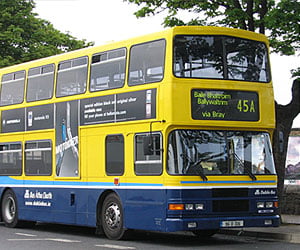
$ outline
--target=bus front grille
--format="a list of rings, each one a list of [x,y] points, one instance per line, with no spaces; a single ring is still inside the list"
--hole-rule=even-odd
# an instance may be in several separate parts
[[[212,206],[213,204],[213,209],[212,207],[213,212],[245,212],[249,211],[249,200],[214,200]]]

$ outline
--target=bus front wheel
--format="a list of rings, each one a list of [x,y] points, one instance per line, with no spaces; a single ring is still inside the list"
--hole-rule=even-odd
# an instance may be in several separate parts
[[[104,199],[103,206],[101,212],[101,222],[103,229],[104,233],[108,239],[119,240],[125,236],[125,231],[126,231],[123,227],[123,210],[121,202],[119,198],[115,193],[111,193]]]
[[[15,195],[13,191],[11,190],[7,190],[4,194],[2,201],[1,208],[3,223],[4,221],[5,226],[12,228],[17,227],[19,221],[18,220],[18,215],[17,200]]]

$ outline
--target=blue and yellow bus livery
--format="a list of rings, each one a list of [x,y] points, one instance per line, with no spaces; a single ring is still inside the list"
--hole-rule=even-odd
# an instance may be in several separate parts
[[[39,222],[59,223],[95,227],[111,239],[121,239],[129,229],[149,230],[165,232],[178,231],[191,231],[198,235],[211,235],[221,228],[278,226],[279,222],[276,187],[277,183],[270,142],[275,125],[274,102],[267,41],[262,35],[236,29],[197,26],[193,27],[177,27],[157,33],[121,42],[79,50],[6,68],[0,70],[1,87],[0,96],[1,125],[0,142],[0,183],[1,217],[7,227],[12,227]]]

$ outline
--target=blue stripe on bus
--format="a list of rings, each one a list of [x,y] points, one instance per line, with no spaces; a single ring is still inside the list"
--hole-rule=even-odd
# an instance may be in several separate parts
[[[8,177],[1,177],[1,182],[2,186],[4,185],[8,185],[12,184],[19,185],[21,184],[25,186],[28,185],[44,185],[53,186],[57,185],[68,186],[107,186],[116,187],[116,186],[113,182],[92,182],[70,181],[50,181],[28,180],[18,180]],[[179,183],[184,184],[258,184],[265,183],[276,184],[276,181],[272,180],[261,180],[259,181],[182,181]],[[117,186],[122,186],[124,187],[129,186],[133,186],[137,187],[141,186],[156,187],[161,187],[165,185],[158,183],[120,183]]]

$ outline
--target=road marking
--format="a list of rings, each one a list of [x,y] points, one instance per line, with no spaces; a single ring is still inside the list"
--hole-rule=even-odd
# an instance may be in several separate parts
[[[54,241],[58,242],[73,243],[78,243],[82,241],[76,240],[70,240],[66,239],[52,238],[47,238],[44,240]]]
[[[106,244],[102,245],[94,245],[97,247],[101,247],[113,249],[119,249],[123,250],[124,248],[124,250],[129,249],[137,249],[134,247],[125,246],[115,245]]]
[[[55,238],[26,238],[24,239],[6,239],[9,241],[53,241],[57,242],[70,243],[78,243],[82,241],[74,240],[63,239]]]
[[[22,233],[14,233],[17,235],[31,237],[36,237],[37,235],[30,234]]]

